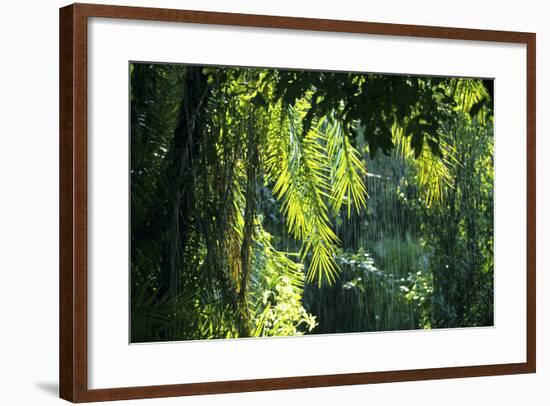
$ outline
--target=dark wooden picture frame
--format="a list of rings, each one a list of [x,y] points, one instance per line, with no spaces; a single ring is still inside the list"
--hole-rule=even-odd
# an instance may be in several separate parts
[[[146,8],[83,4],[75,4],[60,9],[60,360],[60,397],[73,402],[84,402],[284,389],[437,379],[531,373],[536,372],[536,133],[536,37],[534,33],[511,32],[345,21]],[[175,22],[352,33],[525,44],[527,48],[527,96],[526,100],[527,128],[527,213],[526,281],[527,295],[526,362],[522,363],[408,370],[243,380],[237,381],[203,382],[169,385],[98,389],[89,389],[87,373],[88,364],[87,243],[87,158],[87,94],[88,17]]]

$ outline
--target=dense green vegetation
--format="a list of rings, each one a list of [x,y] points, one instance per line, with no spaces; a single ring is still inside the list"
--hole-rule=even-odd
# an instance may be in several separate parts
[[[493,140],[492,81],[469,79],[225,67],[213,67],[131,63],[131,342],[356,332],[493,325]]]

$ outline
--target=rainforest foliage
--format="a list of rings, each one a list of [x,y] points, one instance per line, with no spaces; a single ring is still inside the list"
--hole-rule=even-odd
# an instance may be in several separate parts
[[[230,67],[216,67],[137,63],[130,64],[131,168],[131,342],[356,332],[493,325],[493,82],[488,80]]]

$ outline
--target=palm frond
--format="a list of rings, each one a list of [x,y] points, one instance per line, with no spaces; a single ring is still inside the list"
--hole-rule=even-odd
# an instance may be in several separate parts
[[[484,111],[483,107],[486,102],[490,100],[490,96],[486,88],[483,84],[481,80],[473,79],[462,79],[458,78],[454,80],[454,90],[452,96],[456,103],[456,109],[460,112],[466,113],[473,117],[478,116],[484,121]]]
[[[404,129],[395,123],[392,129],[393,140],[396,146],[396,151],[404,158],[410,160],[416,168],[417,172],[418,187],[427,207],[435,205],[442,205],[446,189],[454,187],[453,183],[453,179],[451,175],[453,166],[460,165],[456,158],[456,151],[452,145],[445,138],[445,134],[441,133],[438,140],[441,153],[440,156],[434,154],[431,150],[427,143],[425,143],[419,156],[415,158],[415,152],[411,145],[410,137],[406,137]]]
[[[324,126],[324,135],[327,141],[327,152],[331,165],[331,202],[334,210],[338,212],[344,203],[347,207],[348,219],[351,215],[351,209],[353,205],[356,209],[358,213],[361,208],[366,207],[366,197],[368,197],[364,179],[366,172],[365,165],[358,150],[349,141],[349,135],[344,134],[342,122],[335,120],[332,123],[327,120],[321,120],[326,125],[317,127],[317,131],[322,131]]]
[[[303,134],[302,122],[309,106],[306,100],[301,100],[295,105],[283,109],[279,102],[272,112],[275,117],[270,120],[273,124],[269,129],[270,134],[265,160],[267,179],[274,183],[273,192],[276,198],[282,202],[282,211],[285,217],[288,231],[298,240],[303,241],[301,255],[303,260],[311,252],[311,259],[307,273],[307,279],[312,282],[316,277],[320,286],[323,280],[333,283],[339,270],[334,258],[334,244],[338,242],[338,238],[332,229],[325,198],[330,198],[330,170],[325,149],[326,139],[319,131],[311,130]]]

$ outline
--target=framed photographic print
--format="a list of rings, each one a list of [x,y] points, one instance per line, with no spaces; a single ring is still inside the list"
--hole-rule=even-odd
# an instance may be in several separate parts
[[[526,33],[99,5],[75,4],[60,9],[60,397],[80,402],[526,373],[536,370],[535,276],[535,33]]]

